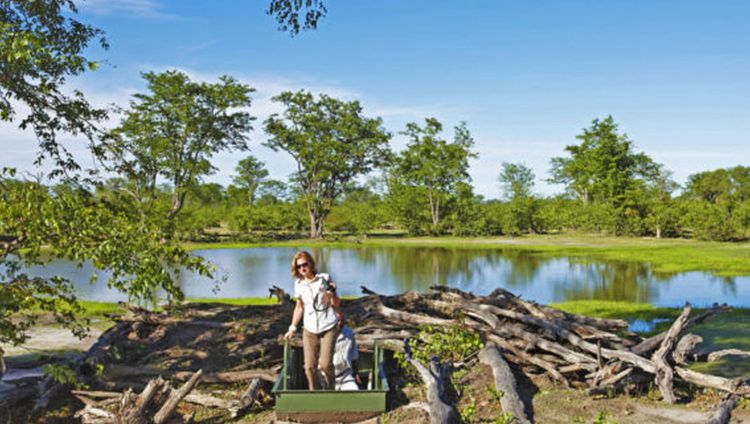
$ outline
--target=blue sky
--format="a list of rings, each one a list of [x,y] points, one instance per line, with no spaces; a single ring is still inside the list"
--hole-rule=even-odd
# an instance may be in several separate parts
[[[639,148],[674,172],[674,178],[682,183],[691,172],[750,163],[750,25],[750,1],[506,1],[328,0],[329,15],[320,22],[319,29],[293,38],[276,30],[276,22],[265,14],[266,1],[90,0],[81,3],[81,19],[105,30],[111,47],[108,51],[92,49],[89,57],[109,62],[100,70],[72,81],[72,86],[83,89],[94,102],[125,105],[130,95],[143,89],[140,72],[178,68],[198,79],[214,80],[221,74],[230,74],[257,89],[251,113],[259,117],[250,141],[252,153],[266,161],[273,178],[284,178],[295,169],[290,158],[262,147],[262,119],[279,109],[269,99],[284,90],[305,88],[362,103],[368,114],[382,116],[388,129],[394,134],[393,147],[398,150],[406,142],[399,134],[405,123],[433,116],[445,123],[450,138],[453,126],[465,119],[475,138],[478,158],[472,161],[470,170],[477,193],[493,199],[501,194],[496,178],[503,161],[527,163],[537,175],[537,192],[550,195],[563,189],[543,182],[548,175],[550,157],[562,155],[565,145],[575,143],[575,136],[595,118],[611,114]],[[0,127],[0,148],[7,152],[0,164],[30,171],[35,147],[32,136],[3,123]],[[228,184],[240,155],[234,153],[217,156],[218,172],[206,180]],[[71,141],[74,151],[81,144]]]

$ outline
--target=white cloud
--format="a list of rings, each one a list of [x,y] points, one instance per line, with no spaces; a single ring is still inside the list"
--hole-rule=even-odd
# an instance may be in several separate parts
[[[79,4],[80,12],[109,16],[113,15],[140,18],[163,19],[171,19],[176,16],[162,12],[162,6],[154,0],[85,0]]]

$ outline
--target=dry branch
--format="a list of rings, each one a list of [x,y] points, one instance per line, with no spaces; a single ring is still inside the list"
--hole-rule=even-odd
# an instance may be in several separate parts
[[[728,305],[724,304],[720,305],[714,304],[712,308],[703,312],[688,320],[683,327],[683,331],[702,323],[720,313],[727,312],[731,310]],[[663,332],[642,341],[631,349],[632,352],[639,355],[645,355],[658,348],[662,341],[667,336],[667,332]]]
[[[179,390],[172,392],[170,396],[159,410],[154,417],[154,424],[164,424],[167,420],[173,413],[179,404],[189,392],[193,389],[200,379],[202,375],[202,370],[198,370]]]
[[[669,403],[675,403],[676,399],[672,387],[674,373],[667,359],[676,344],[677,338],[682,330],[687,321],[691,311],[691,305],[687,303],[682,312],[669,329],[659,348],[652,357],[656,368],[656,372],[655,381],[661,392],[664,400]]]

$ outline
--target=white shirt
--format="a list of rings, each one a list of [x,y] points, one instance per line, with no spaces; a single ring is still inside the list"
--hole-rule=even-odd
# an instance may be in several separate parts
[[[303,279],[299,279],[295,281],[295,297],[302,300],[304,305],[303,314],[303,327],[308,331],[315,334],[319,334],[333,328],[337,322],[337,318],[333,306],[325,307],[322,302],[325,291],[323,281],[330,281],[330,276],[325,273],[318,273],[311,282],[307,282]]]
[[[336,377],[335,386],[336,390],[359,390],[354,377],[352,366],[352,362],[358,360],[358,350],[352,329],[348,327],[343,327],[336,341],[333,359],[333,363]]]

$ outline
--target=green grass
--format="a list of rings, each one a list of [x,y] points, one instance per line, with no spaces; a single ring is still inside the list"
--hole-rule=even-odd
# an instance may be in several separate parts
[[[637,319],[642,320],[652,320],[657,318],[676,317],[679,313],[679,309],[671,308],[656,307],[652,305],[643,303],[635,303],[620,301],[586,300],[585,300],[549,304],[553,307],[570,313],[594,317],[633,320]]]
[[[107,314],[116,313],[121,313],[124,311],[117,305],[119,304],[113,302],[109,302],[87,301],[83,300],[79,302],[85,311],[81,316],[86,318],[103,317]]]
[[[455,249],[495,249],[532,251],[542,255],[559,256],[583,256],[612,261],[638,261],[648,263],[655,273],[672,273],[694,271],[704,271],[726,277],[750,275],[750,243],[729,243],[676,239],[659,239],[612,237],[585,235],[540,235],[512,238],[408,237],[410,238],[382,237],[361,240],[350,238],[339,241],[296,240],[292,241],[251,243],[245,242],[189,243],[185,245],[190,250],[265,247],[321,247],[340,248],[363,247],[398,247],[402,246],[423,247],[439,247]]]

